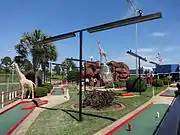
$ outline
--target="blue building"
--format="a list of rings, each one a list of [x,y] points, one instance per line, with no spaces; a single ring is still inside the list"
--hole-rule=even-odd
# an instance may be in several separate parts
[[[179,75],[180,71],[180,65],[178,64],[168,64],[164,65],[157,65],[154,71],[156,75],[156,72],[159,76],[159,78],[168,77],[166,76],[171,76],[171,78],[173,81],[177,81],[180,80],[180,73]]]

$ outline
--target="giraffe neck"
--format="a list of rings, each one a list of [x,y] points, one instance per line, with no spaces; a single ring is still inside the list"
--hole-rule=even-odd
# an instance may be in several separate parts
[[[17,64],[15,64],[16,70],[17,71],[20,78],[21,79],[26,79],[24,75],[25,74],[22,74]]]

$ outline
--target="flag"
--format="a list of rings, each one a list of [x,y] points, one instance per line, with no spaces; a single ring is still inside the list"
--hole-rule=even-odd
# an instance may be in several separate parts
[[[163,58],[162,60],[161,56],[159,52],[156,57],[156,58],[159,62],[163,62]]]

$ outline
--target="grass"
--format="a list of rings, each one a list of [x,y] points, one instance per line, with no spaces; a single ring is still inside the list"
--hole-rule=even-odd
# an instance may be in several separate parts
[[[110,124],[128,113],[132,111],[147,101],[152,97],[152,88],[148,88],[146,92],[143,92],[141,96],[137,96],[132,98],[117,98],[116,101],[119,102],[123,103],[126,107],[125,109],[116,111],[96,112],[88,112],[84,111],[86,114],[83,114],[83,119],[85,119],[81,122],[79,122],[75,119],[78,119],[78,113],[72,110],[71,107],[72,104],[78,102],[78,98],[77,91],[72,89],[70,90],[71,100],[65,103],[52,108],[50,108],[42,112],[28,130],[26,134],[29,135],[47,135],[51,134],[56,135],[90,135],[96,132]],[[168,86],[166,86],[155,89],[155,94],[157,94],[165,89]],[[86,115],[88,114],[92,114],[90,115]]]

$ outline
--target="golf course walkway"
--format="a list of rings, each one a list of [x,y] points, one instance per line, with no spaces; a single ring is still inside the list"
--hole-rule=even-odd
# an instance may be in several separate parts
[[[39,99],[44,100],[48,100],[48,104],[46,104],[42,106],[40,106],[45,108],[40,108],[36,107],[32,113],[13,131],[12,135],[24,135],[28,129],[38,116],[42,111],[46,110],[46,108],[44,107],[50,108],[59,104],[61,104],[69,100],[65,98],[64,99],[64,95],[51,95],[47,96]]]
[[[141,129],[143,128],[144,125],[144,128],[148,127],[149,131],[149,132],[153,132],[156,126],[148,125],[149,123],[152,124],[153,122],[154,116],[149,118],[147,116],[151,114],[153,115],[156,114],[156,113],[158,110],[161,115],[160,114],[160,118],[157,122],[160,120],[163,114],[168,107],[171,103],[173,99],[173,97],[166,97],[160,96],[163,92],[169,89],[170,90],[175,90],[178,88],[172,88],[170,87],[168,88],[152,98],[147,102],[133,111],[134,112],[131,112],[120,119],[96,133],[93,135],[104,135],[119,134],[117,135],[123,134],[121,135],[130,134],[134,134],[134,135],[138,134],[140,135],[142,132],[142,135],[144,131],[140,130],[138,130],[140,125]],[[137,129],[137,130],[131,133],[130,132],[128,133],[125,129],[127,125],[128,124],[124,124],[128,121],[132,121],[130,122],[134,125],[132,126]],[[148,120],[144,124],[141,122],[140,121]],[[119,129],[122,127],[122,130]],[[137,120],[133,120],[137,118]],[[147,111],[143,111],[146,110],[147,108]],[[143,112],[141,113],[138,112]],[[139,121],[140,123],[137,122]],[[143,126],[141,125],[143,124]],[[146,130],[145,128],[144,130]],[[137,132],[139,133],[136,133]]]

